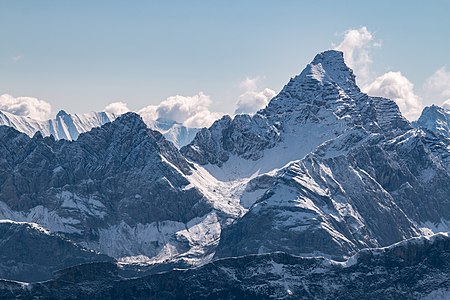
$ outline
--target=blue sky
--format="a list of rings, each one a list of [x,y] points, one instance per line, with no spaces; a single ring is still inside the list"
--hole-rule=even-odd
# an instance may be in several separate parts
[[[0,0],[0,94],[35,97],[50,103],[54,112],[62,108],[70,112],[84,112],[102,109],[111,102],[120,101],[127,103],[129,109],[137,110],[148,105],[155,105],[173,95],[194,96],[201,92],[208,96],[207,110],[232,113],[240,96],[250,89],[258,93],[267,88],[278,92],[291,76],[298,74],[316,53],[335,47],[341,43],[350,29],[366,28],[371,35],[370,41],[360,50],[369,55],[372,63],[367,63],[372,81],[390,71],[398,71],[414,85],[414,93],[422,105],[440,103],[449,98],[450,85],[440,84],[446,80],[450,66],[450,1],[361,1],[108,1],[12,1]],[[442,71],[434,82],[439,84],[430,84],[430,77],[438,71]]]

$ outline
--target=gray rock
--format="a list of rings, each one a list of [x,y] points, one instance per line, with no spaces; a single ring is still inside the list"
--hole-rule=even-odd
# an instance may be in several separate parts
[[[128,280],[121,280],[114,269],[114,265],[105,263],[83,265],[60,271],[53,280],[29,285],[25,289],[21,284],[0,280],[0,298],[5,299],[31,299],[36,296],[45,299],[209,299],[280,299],[284,298],[303,299],[422,299],[426,297],[442,299],[450,294],[450,259],[450,241],[448,236],[439,235],[429,239],[413,239],[388,248],[378,249],[366,249],[344,263],[339,263],[323,258],[304,258],[280,252],[262,255],[255,255],[223,259],[192,270],[179,270]]]
[[[36,224],[30,223],[20,223],[9,221],[2,221],[0,224],[0,277],[4,279],[23,281],[41,281],[51,279],[54,271],[66,268],[71,266],[89,262],[97,262],[101,261],[110,262],[114,262],[113,258],[87,250],[75,245],[70,241],[57,234],[51,233]]]

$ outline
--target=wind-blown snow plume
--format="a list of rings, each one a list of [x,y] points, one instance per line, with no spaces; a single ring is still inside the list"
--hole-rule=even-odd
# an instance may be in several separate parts
[[[258,90],[258,82],[260,81],[260,77],[251,78],[247,78],[240,83],[240,87],[246,91],[239,96],[236,105],[235,114],[248,113],[254,113],[259,110],[267,106],[268,102],[277,94],[272,89],[266,88],[262,90]]]
[[[105,107],[104,110],[106,112],[112,113],[118,115],[120,115],[130,111],[130,109],[128,108],[126,103],[122,102],[113,102]]]
[[[32,97],[17,97],[17,98],[7,94],[0,95],[0,110],[2,110],[16,115],[28,117],[39,120],[44,120],[50,118],[51,114],[51,106],[48,102]]]
[[[144,120],[155,120],[159,118],[169,119],[177,122],[189,127],[208,127],[223,114],[209,111],[209,108],[212,102],[210,97],[201,92],[193,96],[182,96],[178,95],[169,97],[161,102],[159,105],[150,105],[138,111],[139,114],[143,116]]]
[[[422,108],[419,98],[414,92],[414,85],[400,72],[388,72],[378,77],[369,85],[365,88],[365,92],[370,95],[383,97],[394,100],[400,108],[400,110],[405,117],[410,120],[415,120],[420,115]]]

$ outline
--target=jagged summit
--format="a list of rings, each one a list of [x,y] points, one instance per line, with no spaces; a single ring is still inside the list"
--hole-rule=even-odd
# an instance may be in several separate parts
[[[445,137],[450,138],[450,110],[436,105],[432,105],[424,108],[422,113],[418,120],[412,124],[414,125],[412,126],[425,128],[432,131],[444,136]]]
[[[291,79],[278,95],[273,98],[266,107],[251,117],[240,115],[233,118],[223,118],[215,122],[211,128],[202,130],[190,144],[180,150],[190,159],[201,164],[210,163],[220,165],[234,155],[247,159],[258,160],[265,156],[264,152],[269,149],[279,147],[276,157],[283,157],[274,167],[280,167],[292,160],[299,159],[327,140],[333,139],[345,132],[361,126],[367,133],[380,133],[388,135],[395,135],[397,131],[408,130],[410,126],[407,120],[402,117],[398,107],[394,101],[378,97],[371,97],[361,92],[356,83],[354,73],[345,63],[343,53],[335,50],[330,50],[318,54],[313,60],[299,75]],[[304,141],[300,146],[294,144],[298,140]],[[275,160],[268,158],[271,162]]]
[[[31,137],[37,132],[41,132],[43,136],[53,136],[55,139],[76,140],[80,134],[89,131],[93,128],[98,127],[115,119],[117,115],[105,112],[94,112],[83,114],[69,114],[63,110],[62,110],[57,113],[54,119],[44,120],[35,120],[31,118],[17,115],[8,112],[0,111],[0,125],[6,125],[26,134]]]
[[[312,62],[306,66],[304,70],[298,75],[291,79],[281,92],[279,95],[295,97],[301,99],[311,98],[312,95],[315,98],[317,96],[307,92],[312,92],[324,89],[337,88],[348,94],[360,93],[360,90],[356,84],[355,76],[353,72],[345,63],[343,53],[335,50],[328,50],[316,55]]]
[[[111,123],[126,125],[133,126],[138,126],[143,128],[147,127],[145,123],[140,115],[134,112],[128,112],[126,113],[121,115],[115,120]]]
[[[62,118],[66,116],[70,116],[69,115],[66,111],[62,110],[61,110],[57,113],[56,117],[58,120],[58,118]]]

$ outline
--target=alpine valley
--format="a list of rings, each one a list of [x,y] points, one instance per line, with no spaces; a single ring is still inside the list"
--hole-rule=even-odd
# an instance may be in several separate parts
[[[317,55],[298,76],[292,78],[265,108],[252,115],[224,116],[207,129],[188,128],[169,120],[144,121],[138,114],[130,112],[119,116],[103,112],[72,116],[62,111],[53,120],[38,121],[0,111],[0,140],[0,294],[1,299],[360,299],[450,299],[450,116],[450,110],[436,106],[426,107],[418,120],[411,123],[403,117],[394,101],[365,94],[358,87],[352,70],[345,64],[342,52],[331,50]]]

